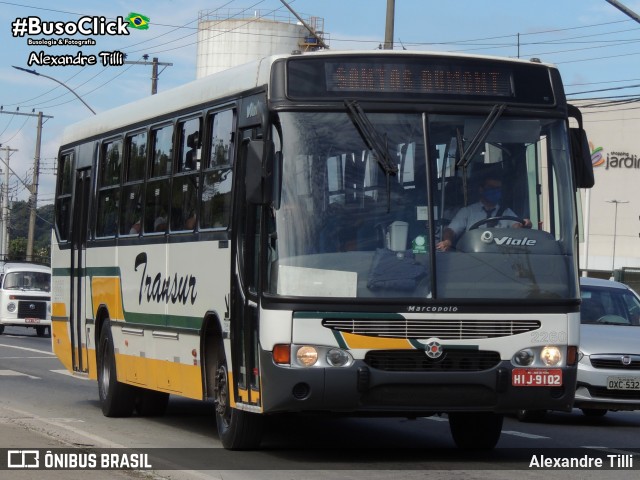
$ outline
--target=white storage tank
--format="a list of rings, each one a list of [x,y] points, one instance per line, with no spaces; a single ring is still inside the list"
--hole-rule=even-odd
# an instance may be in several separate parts
[[[293,16],[283,16],[281,12],[276,15],[273,11],[252,11],[248,13],[244,9],[235,13],[229,11],[223,16],[219,10],[200,12],[198,28],[198,43],[196,75],[199,78],[270,55],[291,52],[295,50],[307,51],[317,49],[319,45],[317,39]],[[307,20],[302,17],[305,21],[319,36],[323,37],[323,19],[312,17]]]

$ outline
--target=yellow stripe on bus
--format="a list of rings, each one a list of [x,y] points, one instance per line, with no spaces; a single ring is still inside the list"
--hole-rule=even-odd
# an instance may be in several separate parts
[[[68,321],[51,321],[51,331],[53,351],[64,366],[69,372],[73,371],[71,348],[71,344],[68,332],[68,328],[69,324]]]
[[[111,319],[124,321],[124,311],[121,290],[120,277],[91,277],[92,301],[92,308],[95,319],[97,316],[97,310],[99,306],[103,304],[107,306],[109,313]]]
[[[376,337],[351,334],[342,332],[342,336],[349,349],[413,349],[414,347],[405,339],[400,339]]]
[[[116,353],[116,367],[119,381],[132,385],[145,387],[154,390],[178,394],[194,399],[203,400],[201,365],[191,365],[165,360],[153,359]]]
[[[52,302],[51,305],[51,316],[54,317],[68,317],[67,312],[67,305],[61,302]]]

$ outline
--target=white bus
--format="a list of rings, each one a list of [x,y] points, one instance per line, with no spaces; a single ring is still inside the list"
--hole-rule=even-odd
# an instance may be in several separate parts
[[[51,325],[51,270],[48,266],[23,262],[1,262],[0,267],[0,335],[4,332],[5,326],[17,326],[35,328],[37,336],[44,336]]]
[[[221,444],[230,449],[258,448],[266,415],[301,412],[410,417],[447,413],[453,438],[460,447],[492,448],[499,439],[504,413],[525,409],[570,410],[574,396],[579,325],[576,189],[593,184],[591,164],[581,125],[570,127],[569,118],[580,113],[567,105],[558,71],[553,66],[529,61],[418,52],[376,51],[279,55],[225,71],[92,117],[67,128],[59,154],[55,228],[53,235],[53,349],[69,370],[97,380],[103,413],[107,416],[162,414],[170,394],[213,401]],[[492,217],[459,236],[447,253],[434,249],[455,211],[477,201],[478,180],[490,173],[503,180],[502,204],[534,228],[500,228]],[[505,217],[505,208],[492,216]]]

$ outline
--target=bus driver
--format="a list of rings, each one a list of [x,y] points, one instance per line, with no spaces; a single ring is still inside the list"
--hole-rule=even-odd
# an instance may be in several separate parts
[[[477,222],[489,218],[505,216],[518,217],[510,208],[502,208],[500,203],[502,195],[502,183],[500,179],[494,175],[489,174],[485,176],[479,188],[480,200],[459,210],[444,231],[442,240],[436,244],[436,249],[440,251],[448,251],[454,244],[455,239]],[[500,220],[487,222],[489,227],[508,228],[531,228],[531,221],[528,219],[524,219],[524,224],[511,220],[504,219]]]

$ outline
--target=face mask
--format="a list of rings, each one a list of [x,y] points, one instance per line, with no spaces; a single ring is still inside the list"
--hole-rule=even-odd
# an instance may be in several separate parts
[[[483,196],[486,201],[491,204],[494,205],[498,204],[501,200],[502,192],[501,188],[488,188],[483,190]]]

